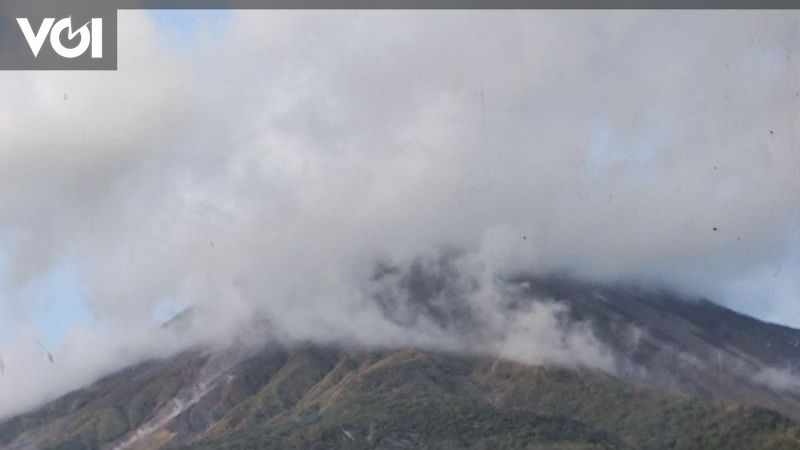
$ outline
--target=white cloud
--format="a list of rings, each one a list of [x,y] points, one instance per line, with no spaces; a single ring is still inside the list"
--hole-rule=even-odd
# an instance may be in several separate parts
[[[166,43],[145,12],[120,13],[119,72],[3,73],[0,78],[0,241],[9,261],[3,302],[20,302],[18,292],[61,263],[74,268],[98,323],[119,325],[112,333],[137,349],[151,345],[137,340],[159,302],[169,298],[198,304],[214,318],[212,335],[223,335],[255,310],[269,315],[275,327],[291,338],[344,338],[381,345],[416,337],[384,320],[363,301],[363,275],[375,260],[410,261],[443,246],[458,247],[493,270],[569,270],[584,277],[648,279],[745,305],[731,290],[741,278],[756,286],[772,285],[763,267],[794,260],[800,216],[800,128],[800,63],[795,56],[799,15],[785,12],[388,12],[238,12],[214,36],[198,37],[191,50]],[[72,362],[76,376],[58,388],[66,389],[110,368],[108,330],[99,324]],[[795,317],[794,301],[759,302],[764,317]],[[504,326],[538,333],[552,317],[550,312]],[[526,347],[510,339],[506,354],[536,359],[548,352],[525,356]],[[592,345],[587,334],[578,333],[566,351]],[[780,299],[797,298],[796,284],[786,284]],[[32,390],[0,380],[0,392]],[[27,399],[2,405],[6,412],[33,400]],[[11,308],[21,322],[26,308]]]

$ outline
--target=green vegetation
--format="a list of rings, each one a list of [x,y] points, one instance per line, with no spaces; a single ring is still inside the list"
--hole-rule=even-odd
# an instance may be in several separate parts
[[[237,365],[201,402],[184,412],[149,442],[163,443],[163,448],[205,450],[410,448],[427,449],[790,449],[800,449],[800,427],[772,411],[659,394],[625,383],[602,372],[526,366],[509,362],[407,350],[356,353],[308,346],[292,351],[266,351]],[[186,355],[169,362],[127,371],[57,401],[39,411],[0,425],[2,443],[40,442],[37,448],[56,450],[99,448],[103,443],[112,443],[151,417],[195,377],[205,358]]]

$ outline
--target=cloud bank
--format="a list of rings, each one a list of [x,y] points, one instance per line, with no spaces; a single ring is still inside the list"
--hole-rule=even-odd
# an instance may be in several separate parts
[[[0,73],[0,267],[5,333],[0,345],[8,376],[0,379],[0,416],[24,408],[130,360],[158,353],[151,331],[155,312],[167,305],[198,305],[204,341],[227,340],[242,320],[260,314],[287,339],[343,340],[376,345],[403,343],[449,346],[453,336],[430,324],[389,321],[372,295],[376,263],[407,270],[446,247],[466,254],[468,303],[495,334],[490,341],[501,354],[529,361],[605,364],[588,330],[561,328],[557,303],[512,319],[497,316],[491,306],[498,297],[495,276],[511,271],[564,271],[596,280],[636,279],[703,294],[764,318],[797,325],[800,257],[800,109],[799,14],[787,12],[236,12],[219,21],[198,23],[190,43],[143,12],[120,12],[119,72]],[[37,285],[66,266],[74,274],[89,321],[67,329],[59,350],[59,370],[74,367],[74,376],[49,375],[35,364],[10,363],[43,333],[29,304],[52,301],[35,294]],[[134,355],[116,357],[124,347]]]

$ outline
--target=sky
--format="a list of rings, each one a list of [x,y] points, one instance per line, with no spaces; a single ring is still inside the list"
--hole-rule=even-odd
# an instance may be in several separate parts
[[[25,301],[29,309],[27,313],[35,323],[38,338],[45,347],[55,349],[61,344],[64,337],[70,330],[84,325],[91,320],[92,312],[83,302],[78,279],[71,271],[71,263],[65,262],[55,266],[51,272],[36,280],[32,285]],[[197,11],[183,10],[152,10],[146,12],[166,44],[184,51],[191,51],[192,42],[197,39],[197,33],[205,33],[215,29],[221,29],[231,17],[231,12],[226,10],[205,10]],[[189,302],[176,299],[170,300],[166,299],[154,306],[152,316],[155,323],[165,322],[189,306]],[[12,323],[10,310],[0,314],[0,341],[14,339],[11,333]],[[0,263],[0,270],[6,273],[8,261],[3,259]],[[8,302],[0,302],[0,308],[9,308]]]
[[[5,364],[0,390],[0,416],[23,409],[126,364],[197,342],[228,342],[252,316],[267,317],[275,331],[288,339],[351,341],[369,345],[415,344],[450,346],[457,340],[422,322],[409,331],[386,321],[368,300],[376,289],[398,289],[392,284],[377,286],[369,274],[378,262],[408,268],[416,261],[433,261],[445,249],[459,249],[459,284],[478,287],[467,296],[497,333],[498,353],[528,361],[606,363],[590,336],[576,328],[566,340],[552,339],[559,307],[538,309],[510,322],[493,309],[505,292],[495,281],[506,273],[563,271],[591,280],[654,283],[712,300],[764,320],[800,327],[800,99],[800,15],[791,12],[677,11],[473,11],[270,11],[120,11],[118,72],[0,72],[0,356]],[[179,339],[156,326],[192,304],[202,311],[197,333]]]

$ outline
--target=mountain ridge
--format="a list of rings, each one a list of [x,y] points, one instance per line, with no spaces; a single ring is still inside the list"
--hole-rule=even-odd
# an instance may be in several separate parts
[[[380,349],[332,344],[280,344],[274,341],[255,348],[241,344],[218,350],[195,348],[163,360],[148,361],[102,378],[91,386],[66,395],[33,412],[0,423],[0,448],[11,450],[143,449],[370,448],[561,448],[590,449],[799,448],[799,391],[757,378],[766,370],[776,370],[790,378],[799,356],[795,343],[800,331],[761,322],[704,300],[687,299],[671,292],[631,286],[582,282],[564,277],[521,277],[509,280],[517,294],[507,299],[507,313],[512,315],[538,302],[565,304],[561,322],[590,324],[595,337],[613,354],[614,373],[582,366],[560,367],[549,364],[528,364],[488,355],[405,347]],[[448,281],[422,279],[407,284],[409,293],[391,298],[386,312],[403,311],[402,320],[433,312],[443,326],[455,330],[478,323],[456,294],[441,302]]]

